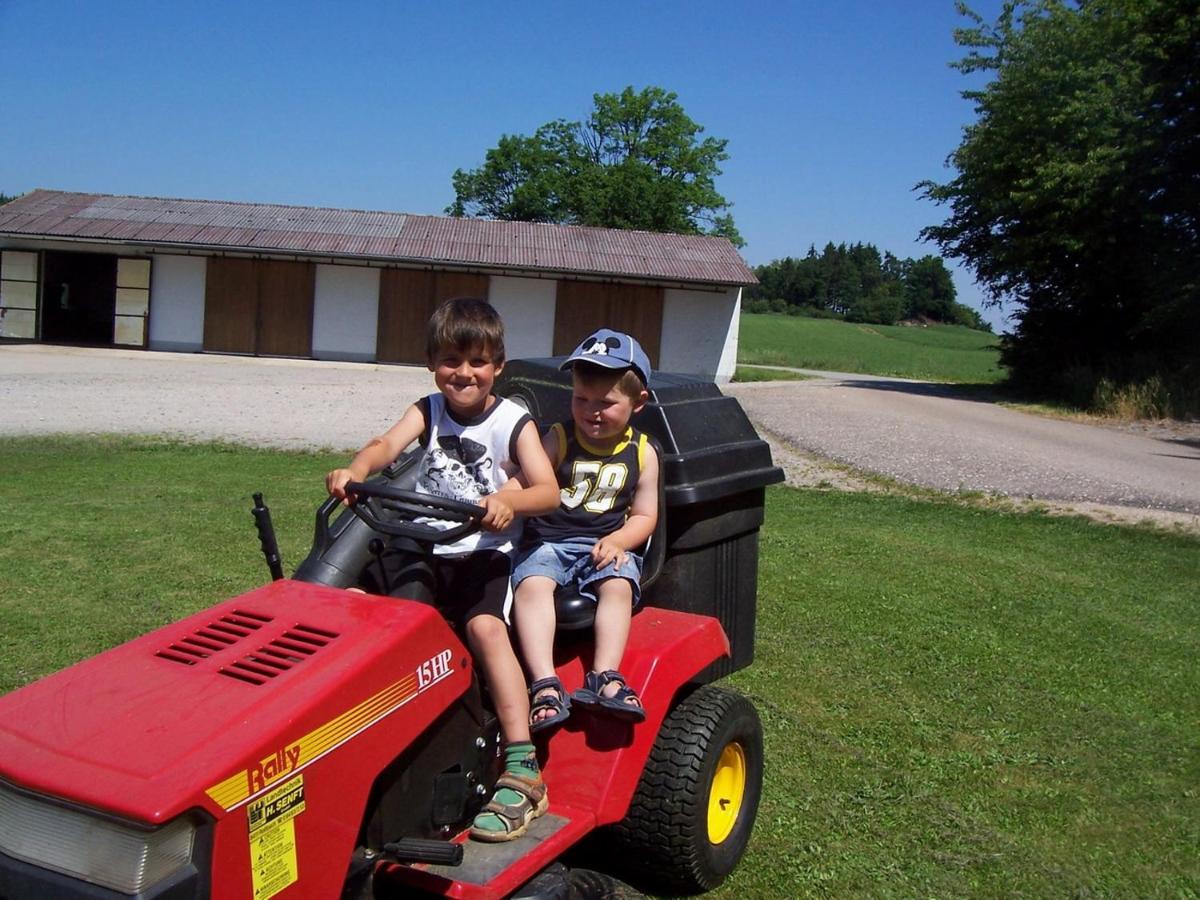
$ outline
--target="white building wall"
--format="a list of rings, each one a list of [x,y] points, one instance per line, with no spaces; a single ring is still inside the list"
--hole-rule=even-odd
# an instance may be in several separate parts
[[[152,256],[148,348],[153,350],[187,352],[199,352],[203,347],[204,311],[206,276],[206,257],[157,254]]]
[[[731,319],[729,331],[718,367],[716,381],[723,383],[730,381],[736,368],[738,349],[740,337],[740,320],[742,287],[727,289],[726,296],[732,307]]]
[[[494,275],[490,279],[488,300],[500,314],[505,324],[505,346],[507,358],[512,359],[551,356],[553,351],[553,345],[557,282],[549,279],[537,279]]]
[[[731,380],[736,364],[741,290],[737,288],[709,291],[665,288],[659,367],[664,371],[700,375],[722,383]],[[313,356],[320,359],[374,361],[377,338],[379,268],[365,266],[320,264],[317,268],[314,303]],[[148,345],[150,349],[187,352],[202,351],[203,339],[206,256],[153,253]],[[489,300],[498,310],[506,323],[506,347],[508,358],[543,357],[552,355],[557,284],[556,280],[493,275],[489,282]],[[111,244],[10,238],[0,240],[0,248],[106,253],[116,255],[145,256],[146,252]]]
[[[375,268],[321,264],[316,267],[312,348],[313,356],[318,359],[357,361],[373,361],[376,356],[380,270]]]
[[[663,322],[659,366],[662,371],[699,375],[723,383],[731,380],[736,362],[738,331],[738,315],[740,308],[740,289],[732,288],[719,293],[667,288],[664,293]]]

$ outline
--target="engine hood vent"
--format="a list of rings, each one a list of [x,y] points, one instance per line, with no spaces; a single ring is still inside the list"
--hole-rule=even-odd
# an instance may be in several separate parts
[[[193,665],[237,644],[273,621],[272,617],[242,610],[234,610],[198,629],[190,635],[172,643],[166,648],[158,651],[155,655],[166,660],[187,665]]]
[[[263,685],[311,657],[337,637],[337,633],[302,624],[297,624],[269,642],[227,666],[218,670],[219,674],[255,685]]]
[[[293,625],[248,653],[239,646],[248,638],[255,636],[275,619],[271,616],[239,609],[221,616],[155,653],[156,657],[192,667],[226,651],[241,652],[239,657],[217,669],[218,674],[256,685],[264,684],[309,658],[339,635],[335,632],[300,623]]]

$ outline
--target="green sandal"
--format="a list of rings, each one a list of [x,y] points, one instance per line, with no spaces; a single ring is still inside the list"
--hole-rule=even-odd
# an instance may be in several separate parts
[[[472,839],[484,842],[504,842],[514,840],[524,835],[532,821],[546,812],[548,808],[547,785],[540,779],[529,779],[513,773],[506,772],[497,780],[493,796],[476,818],[476,822],[483,816],[490,813],[500,820],[504,830],[490,830],[482,828],[476,823],[469,833]],[[518,804],[505,804],[498,801],[494,794],[505,788],[513,791],[522,796]]]

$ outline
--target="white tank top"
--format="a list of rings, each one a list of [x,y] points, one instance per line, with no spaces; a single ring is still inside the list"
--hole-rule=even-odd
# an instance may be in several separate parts
[[[498,490],[519,468],[516,458],[516,440],[525,423],[532,420],[527,411],[511,401],[499,397],[486,412],[470,420],[459,420],[451,414],[442,395],[438,393],[426,397],[420,405],[426,415],[428,429],[424,436],[424,453],[419,463],[416,491],[471,503]],[[522,530],[522,520],[518,516],[504,532],[477,531],[451,544],[434,544],[435,555],[456,556],[486,549],[509,553]],[[445,528],[451,527],[457,523],[446,522]]]

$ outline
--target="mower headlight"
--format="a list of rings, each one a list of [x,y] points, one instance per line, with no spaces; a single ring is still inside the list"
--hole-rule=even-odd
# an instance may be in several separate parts
[[[131,895],[141,893],[185,866],[191,861],[197,826],[187,816],[177,819],[159,828],[146,830],[48,802],[0,785],[0,851],[25,862]]]

